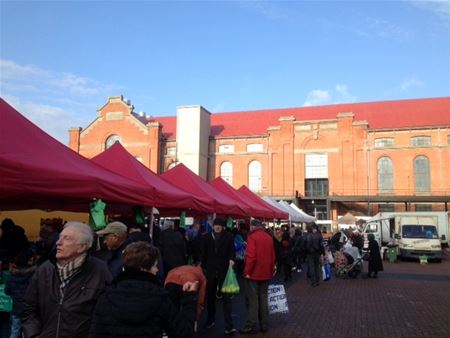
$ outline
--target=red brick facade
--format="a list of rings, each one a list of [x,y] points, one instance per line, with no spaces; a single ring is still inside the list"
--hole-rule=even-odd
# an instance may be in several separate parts
[[[433,99],[396,101],[365,104],[352,104],[264,111],[212,114],[209,146],[208,179],[211,180],[220,175],[221,164],[230,161],[232,168],[232,184],[236,189],[243,185],[249,186],[249,163],[257,160],[261,166],[260,194],[296,201],[307,211],[317,208],[331,218],[349,211],[374,214],[382,203],[393,205],[395,210],[414,210],[420,208],[431,208],[435,210],[445,210],[450,199],[450,98]],[[109,136],[118,135],[125,148],[155,172],[160,173],[176,162],[176,117],[153,118],[141,116],[133,112],[133,107],[121,97],[112,97],[98,112],[98,117],[84,129],[74,128],[70,130],[70,147],[89,159],[104,150]],[[306,158],[315,154],[325,157],[325,177],[317,179],[329,187],[327,192],[308,191],[306,180],[311,178],[307,172],[316,170],[313,166],[307,169]],[[392,189],[380,190],[380,158],[390,158],[392,171],[387,182],[392,182]],[[420,169],[413,170],[416,159],[429,164],[428,174],[420,175]],[[429,183],[424,192],[416,186],[417,181],[428,177]],[[229,146],[228,152],[220,151],[221,146]],[[247,148],[255,144],[256,151]]]

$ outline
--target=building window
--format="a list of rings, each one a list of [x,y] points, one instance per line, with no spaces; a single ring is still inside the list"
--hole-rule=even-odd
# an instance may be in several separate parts
[[[328,179],[305,179],[305,196],[308,197],[324,197],[328,196]]]
[[[119,135],[115,134],[114,134],[110,136],[106,139],[105,145],[105,149],[107,149],[112,146],[115,142],[121,142],[121,139]]]
[[[375,140],[374,147],[377,148],[384,148],[393,147],[394,145],[394,138],[379,138]]]
[[[378,181],[378,188],[379,192],[384,193],[389,192],[393,192],[393,168],[392,161],[390,158],[386,157],[381,157],[378,161],[377,165]]]
[[[232,185],[233,168],[231,162],[223,162],[220,167],[220,174],[221,178],[231,185]]]
[[[430,167],[428,158],[424,156],[419,156],[414,159],[414,174],[415,192],[430,192]]]
[[[166,148],[166,155],[169,156],[176,156],[176,147],[170,147]]]
[[[234,145],[231,145],[227,144],[225,145],[220,145],[219,148],[219,153],[234,153]]]
[[[316,153],[312,154],[305,154],[305,178],[307,179],[324,178],[328,178],[328,158],[326,153]]]
[[[260,162],[255,160],[250,162],[249,165],[248,173],[249,177],[249,189],[254,192],[261,192],[262,188],[261,167],[261,166]]]
[[[394,212],[395,210],[394,204],[379,204],[379,212]]]
[[[415,207],[415,211],[419,212],[420,211],[432,211],[432,205],[430,204],[416,204]]]
[[[250,153],[256,153],[263,152],[263,144],[248,144],[247,147],[247,152]]]
[[[431,144],[431,137],[429,136],[418,136],[416,137],[412,137],[410,140],[411,146],[417,147],[430,146]]]

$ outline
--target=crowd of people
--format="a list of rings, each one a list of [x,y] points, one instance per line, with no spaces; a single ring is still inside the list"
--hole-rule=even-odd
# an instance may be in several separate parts
[[[350,247],[362,252],[363,239],[358,234],[341,232],[331,237],[321,232],[316,224],[308,224],[305,233],[302,228],[286,225],[271,227],[256,219],[247,224],[236,224],[232,230],[228,228],[226,219],[216,217],[211,229],[196,223],[186,228],[180,227],[174,220],[165,220],[161,228],[155,224],[151,235],[136,224],[126,225],[120,221],[109,222],[104,229],[95,232],[88,225],[78,222],[68,222],[64,225],[41,224],[40,239],[35,243],[29,242],[22,228],[7,218],[1,224],[0,257],[4,269],[9,268],[10,275],[4,293],[11,295],[14,304],[10,317],[10,337],[74,337],[192,337],[196,332],[213,328],[216,324],[216,304],[222,302],[224,321],[223,331],[227,335],[267,332],[269,328],[268,285],[277,273],[287,284],[292,278],[292,274],[304,271],[312,287],[316,287],[323,278],[322,266]],[[225,277],[230,269],[236,273],[245,294],[246,317],[244,326],[238,330],[233,321],[233,295],[221,290]],[[377,273],[383,269],[377,242],[369,236],[369,267],[367,277],[377,277]]]

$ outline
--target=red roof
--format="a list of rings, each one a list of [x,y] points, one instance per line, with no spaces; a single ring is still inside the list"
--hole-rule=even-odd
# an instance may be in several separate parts
[[[267,135],[267,127],[280,125],[278,119],[282,116],[294,116],[297,121],[302,121],[336,119],[338,113],[353,112],[355,121],[367,121],[370,130],[387,129],[401,129],[423,127],[450,126],[450,97],[438,98],[415,99],[361,103],[353,103],[306,107],[260,110],[235,112],[215,113],[211,114],[211,136],[221,137],[246,135],[250,136],[261,135]],[[159,121],[163,126],[163,131],[168,140],[176,138],[176,116],[169,117],[152,117],[150,121]]]

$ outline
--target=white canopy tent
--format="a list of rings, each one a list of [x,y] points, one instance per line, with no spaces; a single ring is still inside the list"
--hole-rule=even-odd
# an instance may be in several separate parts
[[[282,201],[282,200],[278,202],[271,198],[267,196],[264,196],[263,199],[267,202],[281,210],[288,213],[289,215],[289,220],[290,222],[299,223],[306,223],[313,222],[316,220],[314,217],[310,216],[305,213],[301,211],[299,211],[300,209],[293,208],[290,204],[285,201]]]
[[[290,206],[291,207],[299,213],[304,218],[303,222],[307,223],[314,222],[317,220],[316,217],[310,215],[306,213],[301,209],[297,207],[294,203],[291,203]]]

